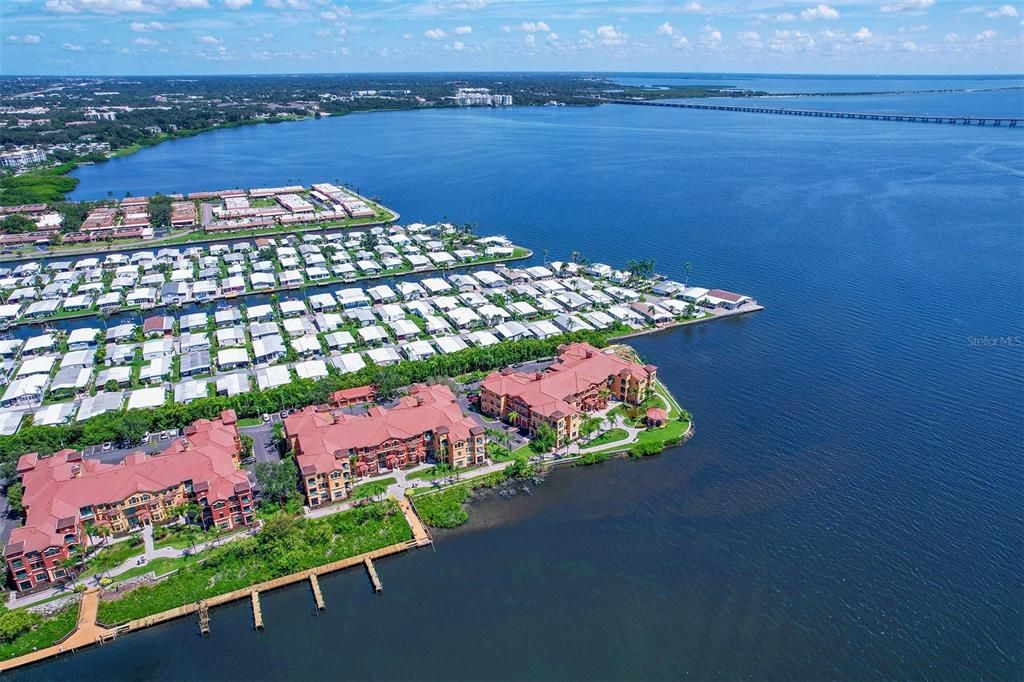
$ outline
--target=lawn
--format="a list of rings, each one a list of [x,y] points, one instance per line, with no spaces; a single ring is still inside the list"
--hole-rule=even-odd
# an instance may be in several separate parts
[[[193,540],[183,528],[178,527],[170,529],[167,536],[159,540],[154,540],[154,546],[156,549],[169,547],[181,550],[187,548],[191,548],[193,544]],[[204,531],[197,527],[193,526],[193,532],[195,533],[194,542],[197,545],[214,539],[218,537],[216,533],[211,531]]]
[[[166,574],[185,565],[190,562],[198,562],[199,558],[192,556],[171,558],[160,557],[152,560],[143,565],[134,567],[123,573],[115,577],[115,581],[122,581],[152,572],[159,576]]]
[[[390,485],[397,483],[396,478],[391,477],[375,480],[361,484],[353,488],[350,497],[356,499],[371,498],[384,494]]]
[[[97,554],[86,562],[84,574],[98,573],[113,568],[134,557],[141,556],[144,552],[144,546],[140,544],[132,547],[127,540],[111,544],[111,546],[100,549]]]
[[[597,447],[603,445],[613,443],[624,440],[629,436],[628,432],[621,428],[616,427],[607,431],[585,444],[585,448]]]
[[[76,627],[78,612],[78,603],[66,607],[49,618],[42,619],[29,631],[21,635],[12,641],[0,644],[0,659],[8,659],[25,654],[37,649],[41,649],[54,645],[70,633]]]
[[[280,514],[267,521],[263,530],[254,537],[241,539],[205,552],[202,561],[182,563],[179,571],[158,584],[137,589],[116,600],[101,602],[98,620],[108,626],[147,616],[289,574],[326,564],[365,552],[410,540],[412,533],[396,502],[388,500],[317,519],[308,519]]]
[[[240,418],[237,423],[239,427],[246,427],[259,426],[263,424],[263,421],[261,417],[251,417],[249,418]]]

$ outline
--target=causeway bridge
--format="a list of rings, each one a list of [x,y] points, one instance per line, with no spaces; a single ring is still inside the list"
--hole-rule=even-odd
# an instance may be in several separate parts
[[[609,99],[607,103],[686,109],[738,112],[796,116],[906,122],[957,125],[966,125],[1004,127],[1024,127],[1024,118],[964,116],[951,116],[834,111],[810,109],[796,109],[772,106],[758,106],[681,102],[671,102],[651,100]]]

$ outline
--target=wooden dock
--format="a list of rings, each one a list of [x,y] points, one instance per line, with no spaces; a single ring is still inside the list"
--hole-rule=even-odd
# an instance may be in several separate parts
[[[260,600],[258,591],[254,590],[251,594],[254,624],[254,628],[258,630],[263,629],[264,626]]]
[[[375,590],[375,592],[381,592],[383,588],[376,570],[371,558],[367,557],[364,562],[368,573]]]
[[[16,668],[53,657],[78,648],[111,640],[121,635],[198,613],[200,630],[204,635],[210,633],[209,609],[251,596],[255,592],[264,592],[308,580],[317,575],[344,570],[361,564],[370,565],[376,588],[380,584],[370,560],[391,556],[430,545],[432,539],[410,503],[404,498],[398,500],[398,505],[410,526],[413,539],[336,561],[313,569],[309,569],[187,604],[152,615],[107,627],[97,621],[99,590],[94,588],[86,591],[83,595],[76,627],[62,642],[35,652],[0,661],[0,672]]]
[[[309,579],[311,584],[316,606],[318,611],[326,608],[317,575],[315,573],[310,575]]]
[[[198,603],[199,625],[201,634],[206,635],[210,634],[210,629],[209,608],[206,601],[201,601]]]

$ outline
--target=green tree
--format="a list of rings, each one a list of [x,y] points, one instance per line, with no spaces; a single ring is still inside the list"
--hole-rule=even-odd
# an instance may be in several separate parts
[[[121,418],[117,426],[118,439],[131,444],[139,443],[150,429],[151,421],[148,413],[141,410],[129,410],[121,415]]]
[[[0,231],[6,234],[14,234],[32,232],[38,229],[35,223],[27,217],[21,214],[12,214],[5,217],[0,224]]]
[[[6,610],[0,613],[0,641],[7,642],[12,642],[22,635],[31,630],[40,620],[40,616],[26,609],[18,609],[16,610]]]
[[[588,438],[600,428],[601,420],[595,417],[587,416],[583,421],[580,427],[580,432],[584,437]]]
[[[272,503],[284,505],[292,498],[299,495],[297,486],[298,478],[298,469],[293,459],[285,459],[279,462],[257,462],[255,469],[255,473],[260,489],[262,499]]]
[[[531,464],[526,456],[520,455],[515,458],[512,463],[505,470],[506,476],[511,479],[518,478],[533,478],[535,474],[534,466]]]
[[[557,445],[557,435],[554,429],[548,424],[540,424],[537,428],[533,439],[529,445],[534,452],[541,453],[549,452]]]
[[[19,515],[23,514],[24,509],[22,503],[24,490],[23,485],[20,481],[16,481],[8,485],[6,493],[10,510]]]

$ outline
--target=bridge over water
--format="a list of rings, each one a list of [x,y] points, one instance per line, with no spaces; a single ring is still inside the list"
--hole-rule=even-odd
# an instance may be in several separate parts
[[[744,106],[728,104],[715,104],[670,102],[647,100],[612,99],[606,101],[610,103],[632,105],[687,109],[739,112],[797,116],[905,122],[1004,127],[1024,127],[1024,118],[964,116],[951,116],[834,111],[809,109],[797,109],[769,106]]]

